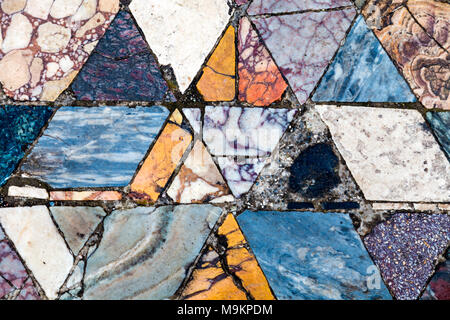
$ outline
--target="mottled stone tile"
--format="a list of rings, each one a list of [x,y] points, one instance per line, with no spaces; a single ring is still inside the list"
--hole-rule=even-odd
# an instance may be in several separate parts
[[[426,108],[437,108],[450,109],[450,92],[447,85],[450,74],[450,68],[448,63],[449,53],[438,44],[434,39],[430,37],[422,27],[415,21],[413,17],[405,7],[401,7],[399,3],[393,3],[390,5],[385,1],[376,2],[375,0],[371,0],[364,8],[363,13],[366,19],[368,26],[372,28],[374,32],[390,56],[394,61],[415,94]]]
[[[183,117],[177,109],[171,116],[171,120],[166,125],[143,163],[142,167],[138,171],[131,184],[131,197],[137,201],[148,202],[155,202],[165,187],[170,178],[190,144],[193,138],[191,132],[188,131],[182,123]]]
[[[395,66],[375,36],[365,23],[364,18],[360,15],[357,19],[355,24],[348,35],[344,44],[339,50],[334,60],[326,73],[322,79],[313,97],[313,101],[365,102],[415,102],[416,98],[409,87],[407,83],[399,73]]]
[[[356,13],[355,9],[351,8],[345,10],[316,12],[310,12],[299,14],[273,16],[252,19],[261,36],[283,74],[287,79],[297,98],[300,103],[305,103],[333,57],[348,29]]]
[[[450,23],[449,19],[450,11],[450,3],[444,1],[434,0],[407,0],[407,7],[417,21],[435,41],[448,50],[450,49],[450,36],[449,32],[450,28]]]
[[[72,88],[78,100],[112,100],[121,101],[125,100],[144,101],[162,101],[168,91],[168,87],[148,46],[136,27],[130,14],[125,11],[120,11],[103,37],[94,50],[89,59],[72,84]]]
[[[315,106],[322,118],[328,126],[339,151],[344,158],[356,181],[364,194],[366,199],[375,201],[410,202],[448,202],[450,198],[450,176],[446,173],[450,172],[450,164],[429,130],[421,114],[415,110],[410,110],[346,106],[339,107],[331,106]]]
[[[198,140],[189,154],[171,185],[168,188],[167,194],[177,203],[206,203],[212,200],[219,201],[231,194],[224,180],[212,158],[202,142]]]
[[[396,213],[386,221],[378,224],[364,240],[367,248],[375,262],[380,268],[384,281],[396,298],[402,300],[417,299],[434,270],[437,258],[447,247],[450,240],[450,216],[443,214]]]
[[[15,299],[20,301],[25,300],[41,300],[41,298],[31,278],[28,278],[21,290],[19,294]]]
[[[73,265],[74,260],[61,236],[53,223],[48,210],[45,206],[5,208],[0,209],[0,222],[22,258],[41,286],[48,298],[52,299],[56,298],[59,290]]]
[[[218,157],[217,160],[222,173],[226,180],[230,189],[235,197],[239,198],[250,190],[264,166],[267,158],[240,158],[222,157]]]
[[[239,89],[239,100],[245,102],[258,106],[266,106],[276,101],[280,100],[288,85],[283,78],[277,66],[271,57],[267,49],[260,40],[257,33],[253,28],[248,18],[245,17],[240,20],[238,38],[238,52],[239,56],[238,61]]]
[[[156,137],[168,115],[168,110],[161,106],[132,108],[120,106],[116,107],[63,107],[58,110],[42,136],[20,169],[21,173],[44,181],[56,188],[89,187],[124,186],[128,184],[133,176],[140,162],[144,157],[150,145]]]
[[[27,186],[20,187],[16,186],[10,186],[8,189],[8,196],[13,197],[20,197],[27,198],[42,199],[46,200],[49,199],[49,195],[46,189],[39,188],[25,185]]]
[[[24,283],[27,279],[28,275],[20,259],[15,251],[6,239],[0,242],[0,278],[3,278],[10,282],[15,288],[20,288]]]
[[[383,283],[378,270],[371,260],[361,240],[355,231],[349,216],[345,214],[312,212],[256,212],[246,211],[237,218],[242,230],[245,235],[273,290],[278,299],[324,299],[339,300],[343,299],[354,300],[391,299],[389,292]]]
[[[50,211],[57,225],[62,232],[65,239],[69,247],[72,251],[74,255],[77,255],[106,214],[102,208],[98,207],[51,207]]]
[[[236,62],[235,31],[234,26],[229,26],[220,40],[217,46],[202,71],[203,72],[196,86],[199,92],[203,97],[205,101],[230,101],[234,99],[236,94],[235,85]]]
[[[148,43],[158,58],[159,63],[163,65],[170,65],[174,71],[181,93],[187,89],[201,67],[226,25],[229,19],[227,2],[222,0],[169,0],[162,2],[158,0],[134,0],[130,5],[131,11],[144,34]]]
[[[117,191],[50,191],[50,200],[53,201],[118,201],[122,199],[122,194]]]
[[[199,108],[186,108],[182,110],[182,111],[192,128],[195,134],[199,135],[201,134],[202,122],[202,110]]]
[[[427,300],[450,300],[450,252],[448,251],[445,257],[446,261],[440,264],[428,285],[424,293],[420,299]]]
[[[53,101],[67,88],[88,58],[96,43],[103,35],[119,9],[119,0],[85,1],[81,0],[71,1],[58,0],[52,1],[44,0],[19,1],[15,7],[6,2],[0,9],[1,16],[0,21],[1,32],[4,36],[0,49],[0,81],[6,94],[17,100],[30,100]]]
[[[174,295],[184,279],[188,266],[193,263],[220,214],[222,209],[207,205],[191,205],[187,206],[171,206],[155,208],[139,208],[122,211],[115,211],[105,219],[103,237],[98,248],[87,261],[85,281],[84,299],[166,299]]]
[[[0,108],[0,138],[2,142],[0,145],[0,186],[4,183],[23,157],[27,148],[36,138],[39,134],[42,128],[50,117],[54,109],[47,107],[36,107],[14,106],[4,106]]]
[[[261,156],[270,155],[281,137],[294,117],[296,110],[291,109],[259,108],[221,107],[207,106],[205,110],[205,114],[203,130],[203,137],[205,142],[213,155],[228,156],[236,155],[241,156]]]
[[[426,117],[431,126],[431,127],[435,134],[438,140],[449,158],[450,158],[450,112],[427,112]]]
[[[267,300],[275,300],[267,281],[252,252],[248,249],[248,245],[233,215],[229,213],[218,230],[218,235],[224,247],[224,252],[221,256],[214,249],[210,248],[203,254],[190,280],[187,284],[181,295],[182,299],[197,300],[242,300],[246,299]],[[225,263],[221,263],[222,259]]]
[[[277,13],[285,13],[292,12],[309,10],[328,9],[346,6],[351,6],[352,2],[349,0],[281,0],[254,0],[251,4],[248,9],[248,13],[252,15],[262,14]]]

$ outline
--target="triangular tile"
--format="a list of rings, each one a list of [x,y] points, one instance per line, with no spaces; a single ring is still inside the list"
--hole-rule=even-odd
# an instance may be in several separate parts
[[[130,9],[143,33],[161,65],[170,65],[173,70],[181,92],[184,93],[194,79],[211,50],[230,19],[228,1],[218,0],[167,0],[163,3],[159,0],[133,0],[130,5]]]
[[[240,198],[244,194],[250,190],[264,166],[267,158],[252,158],[218,157],[217,160],[222,173],[226,180],[231,191],[236,198]]]
[[[0,108],[0,139],[2,142],[0,145],[0,185],[2,185],[13,171],[25,154],[27,148],[36,138],[39,134],[42,128],[47,122],[53,112],[52,108],[48,107],[4,106]]]
[[[380,269],[385,282],[397,299],[404,300],[417,299],[426,285],[428,280],[434,271],[438,256],[444,253],[450,240],[450,216],[443,214],[396,213],[386,221],[378,224],[364,240],[367,249]]]
[[[74,263],[74,259],[54,224],[46,206],[36,206],[34,207],[27,207],[5,208],[0,209],[0,222],[12,242],[20,255],[41,286],[48,298],[54,299],[58,296],[58,292],[68,275]]]
[[[131,14],[125,11],[120,11],[117,15],[109,28],[72,84],[72,88],[78,100],[111,100],[120,101],[124,100],[143,101],[163,101],[169,89],[158,67],[157,63],[149,50],[148,46],[135,25]]]
[[[301,11],[312,10],[329,9],[346,6],[351,6],[352,2],[349,0],[326,0],[322,1],[306,0],[293,0],[289,1],[283,0],[254,0],[251,4],[248,9],[248,13],[251,15],[267,14],[276,13],[285,13]]]
[[[280,100],[288,85],[283,78],[278,68],[264,45],[259,39],[258,35],[251,24],[248,18],[245,17],[240,20],[238,36],[238,52],[239,56],[238,60],[239,90],[239,101],[246,102],[258,106],[266,106],[276,101]]]
[[[344,10],[312,12],[256,18],[252,20],[280,69],[288,81],[300,103],[305,103],[340,45],[356,13],[355,8],[349,8]]]
[[[202,116],[201,114],[202,112],[200,108],[184,108],[182,111],[186,118],[189,122],[195,134],[199,135],[201,134],[202,122]]]
[[[148,202],[155,202],[164,189],[172,174],[178,165],[193,138],[191,132],[187,130],[183,123],[183,115],[176,109],[170,118],[170,120],[163,129],[147,157],[145,159],[142,165],[138,170],[136,175],[131,184],[131,192],[130,196],[137,201]]]
[[[99,1],[98,6],[91,1],[47,1],[32,0],[28,1],[14,1],[2,2],[0,13],[5,20],[9,21],[7,25],[3,25],[3,37],[0,49],[0,81],[6,94],[15,100],[50,101],[55,101],[62,92],[68,87],[88,58],[96,44],[104,34],[119,9],[119,0]],[[9,7],[10,3],[14,3],[14,7]]]
[[[217,235],[220,239],[221,244],[225,247],[224,252],[220,255],[216,250],[211,247],[203,254],[193,272],[192,277],[181,294],[181,299],[196,300],[244,300],[248,299],[265,300],[273,300],[275,298],[263,273],[253,253],[247,248],[248,244],[243,235],[236,220],[232,214],[228,214],[224,222],[219,228]],[[234,283],[240,283],[240,288]],[[225,263],[220,262],[223,259]]]
[[[360,15],[357,19],[355,24],[348,35],[345,43],[339,50],[329,69],[322,79],[313,97],[313,101],[363,102],[415,102],[416,98],[409,87],[407,83],[399,73],[395,66],[375,36],[365,23],[364,18]]]
[[[175,203],[206,203],[211,201],[218,202],[222,199],[226,200],[230,198],[230,192],[223,178],[209,153],[202,142],[199,139],[195,144],[168,190],[167,194],[173,199]]]
[[[206,106],[205,111],[203,130],[203,138],[212,155],[219,156],[266,156],[271,154],[283,134],[289,125],[297,111],[296,109],[269,108],[257,108],[255,107],[247,108],[227,106],[220,107],[212,106]]]
[[[14,299],[19,301],[24,300],[41,300],[41,298],[31,278],[28,278],[17,297]]]
[[[53,187],[62,189],[80,187],[86,188],[115,186],[120,187],[128,185],[134,174],[140,162],[144,158],[149,147],[156,138],[168,116],[169,112],[165,107],[159,106],[144,107],[140,106],[135,107],[115,106],[111,107],[99,106],[94,108],[90,107],[61,107],[57,111],[44,132],[19,170],[19,172],[48,183]]]
[[[203,97],[205,101],[232,101],[235,97],[235,74],[236,64],[235,31],[234,27],[230,25],[226,30],[223,36],[203,69],[202,74],[197,84],[197,88],[199,92]]]
[[[106,214],[102,208],[98,207],[51,207],[50,210],[53,217],[60,230],[61,230],[68,245],[74,254],[77,255],[88,239]]]

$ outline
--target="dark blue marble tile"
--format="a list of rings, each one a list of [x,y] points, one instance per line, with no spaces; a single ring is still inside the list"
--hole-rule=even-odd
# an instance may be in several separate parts
[[[405,81],[399,73],[391,60],[372,32],[367,26],[362,16],[359,16],[354,26],[348,35],[345,43],[338,52],[336,57],[322,80],[313,97],[313,101],[363,102],[415,102],[416,98]]]
[[[360,207],[359,203],[355,202],[325,202],[321,203],[321,205],[324,210],[335,210],[356,209],[360,208]]]
[[[334,153],[332,148],[329,144],[319,143],[304,150],[295,160],[290,169],[289,187],[293,192],[298,193],[309,198],[321,197],[341,182],[338,173],[338,168],[339,160]]]
[[[427,112],[426,116],[437,138],[441,144],[448,157],[450,158],[450,112]]]
[[[169,101],[173,101],[173,96],[170,92],[154,58],[148,48],[147,44],[139,32],[130,14],[125,11],[120,11],[86,63],[73,83],[72,88],[77,98],[81,100],[104,100],[108,101],[115,100],[121,101],[125,100],[146,101],[164,101],[167,95]]]
[[[347,214],[311,212],[255,212],[247,211],[238,217],[238,221],[274,292],[278,299],[392,299],[382,280],[378,270],[371,260],[354,228],[350,218]]]
[[[164,123],[169,113],[166,108],[160,106],[131,108],[120,106],[114,107],[62,107],[55,114],[44,133],[20,169],[22,173],[46,182],[56,188],[87,187],[124,186],[129,183],[136,170]]]
[[[2,186],[25,154],[26,149],[35,139],[39,134],[41,129],[47,122],[53,111],[51,107],[4,106],[0,108],[0,184]]]

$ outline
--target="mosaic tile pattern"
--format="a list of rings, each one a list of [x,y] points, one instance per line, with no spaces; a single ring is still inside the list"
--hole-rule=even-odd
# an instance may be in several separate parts
[[[82,1],[78,0],[69,2],[62,0],[30,0],[28,1],[3,1],[1,7],[1,28],[3,34],[0,53],[0,81],[6,94],[18,100],[32,100],[53,101],[68,87],[87,59],[98,41],[103,35],[119,9],[119,0]]]
[[[450,190],[448,27],[450,4],[436,0],[252,0],[0,0],[0,259],[0,300],[294,300],[298,299],[341,300],[449,300]]]

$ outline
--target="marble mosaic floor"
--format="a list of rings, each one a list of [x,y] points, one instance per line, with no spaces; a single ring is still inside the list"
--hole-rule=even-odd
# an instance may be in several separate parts
[[[12,300],[62,299],[66,300],[113,299],[308,300],[312,299],[379,300],[450,299],[450,2],[443,0],[0,0],[0,289],[0,298]]]

